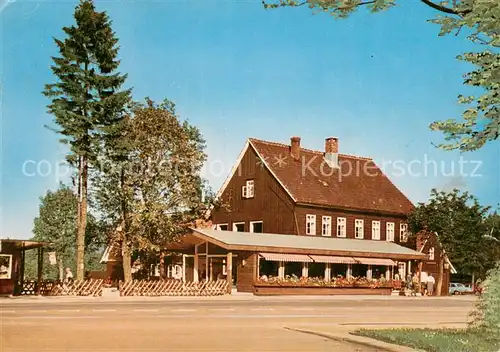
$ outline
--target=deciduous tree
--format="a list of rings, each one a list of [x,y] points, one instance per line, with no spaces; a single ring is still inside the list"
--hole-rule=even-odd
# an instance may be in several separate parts
[[[124,276],[125,280],[131,280],[131,270],[130,255],[133,250],[142,250],[159,251],[166,242],[174,240],[180,235],[185,234],[190,226],[205,213],[212,197],[207,195],[207,187],[201,176],[201,169],[206,159],[204,151],[205,143],[198,129],[185,121],[181,121],[176,114],[174,104],[167,100],[158,105],[146,98],[146,104],[138,104],[134,107],[131,117],[123,124],[122,141],[115,145],[116,149],[107,149],[106,157],[102,162],[101,173],[96,179],[97,190],[96,197],[102,213],[106,214],[108,222],[117,227],[116,240],[121,242],[122,248]]]
[[[487,271],[491,261],[486,250],[488,243],[484,236],[486,231],[485,220],[489,208],[481,206],[475,197],[466,192],[455,190],[449,193],[432,189],[428,203],[419,203],[407,219],[412,233],[426,236],[437,235],[440,247],[445,250],[438,251],[442,254],[438,259],[439,271],[437,283],[437,292],[439,296],[442,285],[445,257],[447,255],[459,272],[471,274]]]
[[[482,50],[477,52],[468,52],[456,58],[472,64],[476,69],[464,75],[464,84],[481,90],[481,96],[459,95],[458,102],[466,106],[461,119],[449,119],[432,123],[430,127],[434,130],[443,132],[446,140],[440,147],[446,149],[459,149],[463,151],[475,150],[480,148],[487,142],[497,140],[500,135],[500,33],[500,2],[496,0],[447,0],[438,2],[431,0],[418,0],[422,5],[430,7],[437,11],[438,17],[430,21],[441,26],[440,35],[454,34],[459,35],[462,31],[469,40],[482,46]],[[298,7],[306,6],[316,11],[329,13],[335,18],[346,18],[359,9],[364,8],[373,14],[395,7],[401,1],[389,0],[263,0],[264,8],[275,8],[287,6]]]
[[[81,0],[74,13],[75,25],[62,28],[67,37],[63,40],[55,39],[59,52],[59,57],[53,57],[52,71],[57,78],[56,82],[45,86],[44,94],[52,100],[47,109],[54,117],[57,132],[62,135],[61,142],[69,145],[68,161],[78,168],[78,193],[79,199],[76,246],[77,268],[77,279],[83,279],[84,266],[85,237],[87,221],[87,202],[89,169],[93,164],[98,154],[98,149],[104,142],[108,142],[114,138],[117,132],[117,126],[123,117],[123,111],[130,98],[130,90],[120,90],[127,76],[117,73],[119,64],[117,38],[112,29],[110,20],[105,12],[97,12],[92,0]]]
[[[39,215],[34,219],[33,228],[34,237],[32,239],[38,241],[43,241],[51,243],[49,250],[56,252],[57,264],[57,268],[47,264],[49,259],[45,256],[44,273],[44,278],[56,278],[63,279],[63,270],[65,267],[76,268],[75,243],[77,231],[76,222],[78,202],[77,195],[67,186],[61,184],[58,190],[53,191],[49,190],[40,200]],[[95,269],[99,268],[99,261],[98,256],[103,246],[104,234],[99,223],[91,213],[88,217],[87,233],[85,238],[87,249],[85,258],[88,269]],[[36,253],[33,251],[28,251],[26,258],[26,262],[25,277],[36,277]]]

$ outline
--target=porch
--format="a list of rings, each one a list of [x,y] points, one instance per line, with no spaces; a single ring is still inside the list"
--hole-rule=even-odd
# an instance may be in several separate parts
[[[401,285],[401,280],[412,274],[416,274],[420,278],[422,262],[425,258],[423,254],[391,242],[347,239],[334,239],[321,237],[223,231],[208,229],[192,229],[190,233],[182,237],[179,241],[167,245],[165,250],[180,253],[174,261],[180,279],[194,282],[226,279],[229,294],[234,285],[239,292],[252,292],[257,295],[290,294],[391,294],[392,289]]]

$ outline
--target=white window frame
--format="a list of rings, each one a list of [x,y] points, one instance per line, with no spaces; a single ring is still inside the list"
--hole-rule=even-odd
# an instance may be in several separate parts
[[[331,236],[331,227],[332,217],[330,216],[322,216],[322,236]]]
[[[307,214],[306,217],[306,223],[305,230],[307,235],[316,235],[316,215],[311,214]]]
[[[386,225],[386,241],[390,242],[394,242],[395,238],[395,223],[393,222],[387,222]]]
[[[238,225],[242,225],[245,226],[245,222],[233,222],[232,227],[233,232],[240,232],[242,231],[238,231],[236,226]],[[244,230],[243,231],[244,233]]]
[[[408,240],[408,224],[406,223],[400,223],[400,242],[407,242]]]
[[[346,236],[346,218],[344,217],[337,217],[337,237],[345,238]]]
[[[379,221],[372,221],[372,240],[380,240],[380,230],[381,222]]]
[[[259,220],[260,221],[250,221],[250,232],[253,233],[254,233],[254,225],[259,223],[262,224],[262,230],[263,228],[263,221]]]
[[[429,247],[429,260],[435,260],[435,247],[431,247],[430,249]]]
[[[242,197],[245,198],[253,198],[254,196],[254,180],[247,180],[245,186],[242,186]]]
[[[228,223],[220,223],[222,224],[217,224],[216,227],[217,230],[222,230],[220,227],[225,225],[229,229]]]
[[[364,239],[364,220],[362,219],[355,219],[355,229],[354,234],[355,232],[355,238],[358,239]],[[361,228],[361,236],[358,236],[358,228]]]

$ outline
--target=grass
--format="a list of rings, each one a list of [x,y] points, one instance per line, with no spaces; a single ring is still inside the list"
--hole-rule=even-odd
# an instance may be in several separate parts
[[[383,329],[377,330],[359,329],[352,334],[372,338],[386,342],[414,348],[430,352],[496,352],[500,351],[500,336],[493,336],[484,332],[479,330],[461,329]]]

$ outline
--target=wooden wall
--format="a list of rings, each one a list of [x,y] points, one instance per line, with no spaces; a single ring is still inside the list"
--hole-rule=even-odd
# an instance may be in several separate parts
[[[306,206],[297,206],[296,211],[299,227],[299,235],[306,235],[306,217],[308,214],[312,215],[316,215],[316,236],[322,236],[322,216],[331,216],[332,236],[330,237],[337,237],[337,217],[342,217],[346,218],[346,238],[355,239],[355,219],[364,220],[364,239],[371,240],[372,238],[372,221],[380,221],[380,241],[386,241],[386,226],[387,222],[394,222],[394,243],[400,243],[400,224],[405,222],[405,218],[402,216],[399,217],[381,214],[376,214],[365,212],[358,212],[332,209]]]
[[[253,292],[254,288],[254,284],[257,274],[257,255],[253,253],[245,252],[238,252],[237,269],[237,279],[236,286],[238,292]],[[245,260],[245,266],[242,265],[243,260]]]
[[[0,279],[0,295],[10,295],[14,294],[15,287],[17,282],[19,278],[21,266],[22,265],[21,260],[22,260],[21,255],[21,251],[17,250],[8,243],[3,242],[2,245],[2,250],[1,254],[12,254],[12,266],[11,279]]]
[[[294,204],[292,200],[270,173],[267,169],[260,164],[257,155],[251,146],[242,158],[240,166],[226,188],[221,198],[228,208],[215,210],[212,213],[212,220],[213,224],[228,224],[228,229],[232,231],[232,223],[245,222],[245,231],[250,231],[250,221],[263,221],[263,232],[270,233],[296,234],[294,211]],[[255,197],[248,199],[242,198],[242,186],[245,186],[247,180],[254,180]]]

